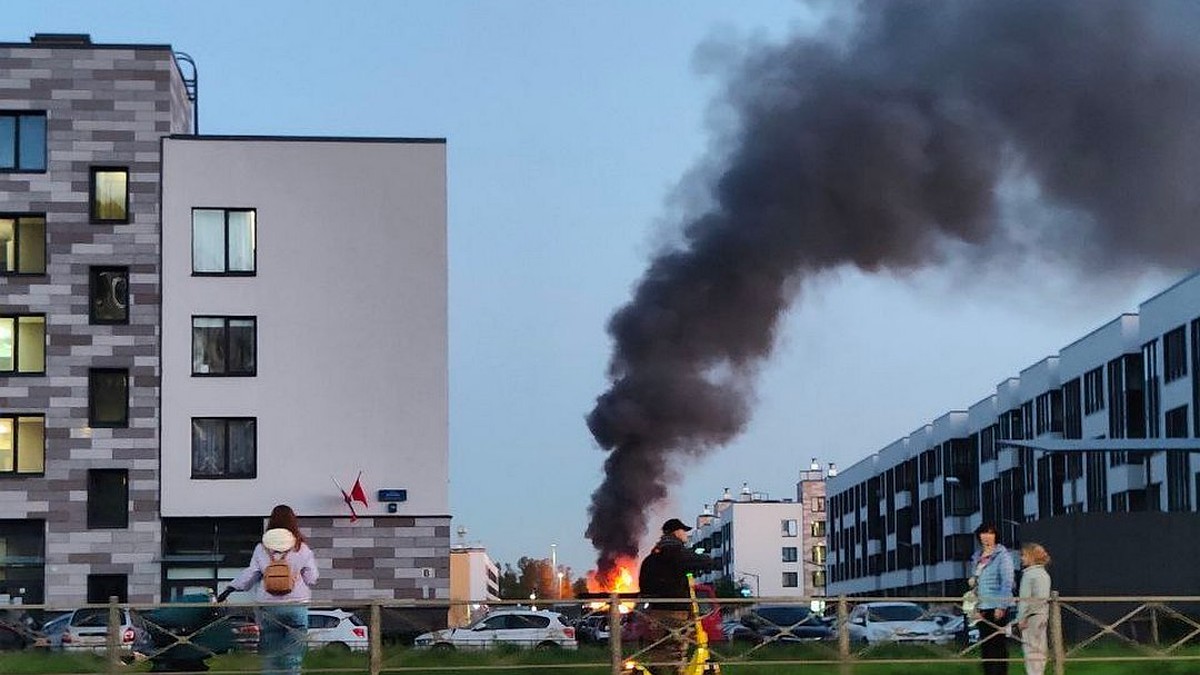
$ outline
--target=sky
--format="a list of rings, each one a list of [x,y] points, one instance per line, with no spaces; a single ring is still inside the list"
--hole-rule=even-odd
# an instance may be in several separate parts
[[[682,179],[706,156],[720,114],[721,58],[746,46],[822,30],[823,5],[792,1],[649,0],[460,2],[455,0],[314,2],[309,0],[179,2],[3,0],[0,41],[24,41],[37,32],[89,33],[98,43],[167,43],[193,57],[199,69],[200,133],[231,134],[445,137],[448,155],[450,371],[450,494],[452,541],[483,545],[501,563],[555,554],[577,574],[594,567],[595,553],[584,535],[590,494],[601,482],[604,453],[591,437],[583,419],[608,384],[606,370],[613,346],[604,328],[611,313],[627,301],[651,256],[675,233]],[[850,465],[950,410],[963,409],[994,392],[994,386],[1163,289],[1177,275],[1154,273],[1091,284],[1018,260],[978,271],[962,266],[900,276],[840,270],[813,279],[785,319],[774,356],[762,365],[749,428],[726,446],[679,466],[669,501],[649,516],[652,525],[671,516],[690,520],[727,487],[736,492],[744,484],[773,498],[793,497],[798,474],[811,460]]]

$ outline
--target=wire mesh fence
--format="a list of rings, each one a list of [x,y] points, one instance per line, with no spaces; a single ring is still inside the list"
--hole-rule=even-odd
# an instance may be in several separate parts
[[[8,607],[0,624],[0,673],[192,672],[239,673],[272,670],[273,656],[289,649],[303,653],[303,672],[413,672],[534,671],[607,673],[656,672],[785,672],[809,665],[807,672],[875,673],[886,664],[912,669],[977,663],[985,657],[1020,663],[1030,638],[1015,628],[1011,612],[997,621],[972,620],[961,612],[961,598],[834,597],[702,598],[694,605],[686,598],[652,601],[616,596],[588,600],[463,602],[403,600],[349,601],[305,608],[306,618],[298,622],[285,619],[272,607],[212,602],[89,605],[66,612],[45,606]],[[1053,594],[1046,605],[1047,673],[1088,672],[1108,664],[1191,662],[1200,667],[1200,596],[1153,597],[1105,596],[1061,598]]]

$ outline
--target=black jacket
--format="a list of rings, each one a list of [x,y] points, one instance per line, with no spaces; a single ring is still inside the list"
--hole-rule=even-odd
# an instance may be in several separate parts
[[[706,555],[696,553],[673,535],[667,534],[662,537],[642,562],[639,571],[639,582],[640,596],[648,598],[689,598],[689,589],[686,576],[688,572],[697,573],[715,569],[716,563],[712,558]],[[688,604],[668,603],[655,603],[652,607],[663,609],[688,609]]]

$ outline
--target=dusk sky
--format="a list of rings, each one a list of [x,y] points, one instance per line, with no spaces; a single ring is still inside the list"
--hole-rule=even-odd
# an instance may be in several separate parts
[[[730,63],[753,46],[830,29],[824,4],[774,0],[607,1],[399,2],[228,1],[176,2],[3,0],[0,41],[23,42],[36,32],[89,33],[95,43],[168,43],[198,63],[201,134],[446,137],[449,179],[450,444],[452,540],[485,545],[496,561],[514,563],[521,556],[548,557],[555,543],[560,561],[580,573],[594,566],[595,553],[584,535],[589,497],[601,480],[604,455],[583,420],[608,385],[606,371],[612,348],[605,322],[625,303],[654,252],[677,239],[681,207],[689,199],[685,178],[704,160],[729,110],[719,105]],[[679,466],[672,497],[649,517],[652,526],[673,515],[689,521],[728,486],[735,493],[743,483],[774,498],[794,497],[798,474],[812,458],[846,467],[952,409],[964,409],[993,392],[999,383],[1146,299],[1182,274],[1180,270],[1111,277],[1066,275],[1042,260],[1002,259],[980,270],[959,261],[903,276],[838,270],[809,279],[781,328],[774,356],[762,364],[749,428],[726,446]]]

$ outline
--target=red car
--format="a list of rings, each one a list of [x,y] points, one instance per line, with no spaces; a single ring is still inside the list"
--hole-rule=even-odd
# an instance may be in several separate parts
[[[710,642],[719,642],[727,639],[722,628],[721,608],[717,602],[714,589],[706,584],[695,584],[695,591],[703,628]],[[646,642],[651,626],[647,617],[642,613],[648,606],[644,603],[638,603],[635,611],[625,615],[622,622],[621,638],[623,642]]]

